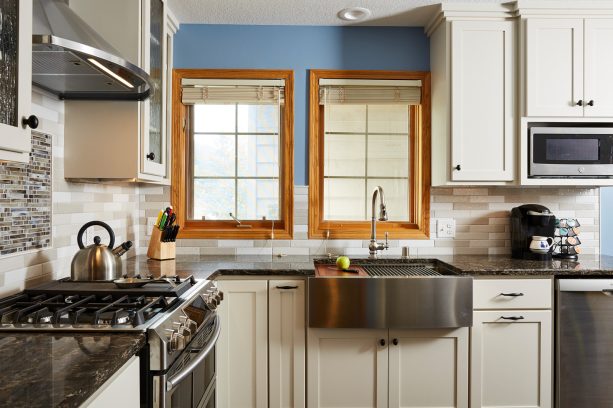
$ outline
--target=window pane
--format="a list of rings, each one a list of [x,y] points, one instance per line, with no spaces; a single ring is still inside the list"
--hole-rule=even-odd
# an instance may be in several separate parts
[[[368,105],[368,133],[398,133],[409,134],[409,105]]]
[[[366,133],[366,105],[325,105],[325,132],[339,132],[362,133]]]
[[[268,220],[276,220],[280,219],[279,208],[279,181],[275,179],[262,180],[246,179],[238,179],[237,217],[242,220],[261,220],[263,216]]]
[[[279,177],[279,135],[238,135],[238,150],[237,154],[238,160],[238,176],[243,177]]]
[[[326,134],[324,142],[324,176],[358,176],[363,177],[365,173],[366,154],[365,149],[365,135],[350,135]]]
[[[194,182],[193,195],[194,199],[193,212],[193,219],[200,221],[204,215],[206,220],[225,220],[230,219],[229,212],[235,213],[235,181],[226,179],[196,179]]]
[[[194,167],[194,176],[207,177],[226,177],[235,175],[235,135],[210,135],[196,134],[194,137],[194,149],[193,153]]]
[[[365,203],[365,179],[324,179],[324,220],[366,220]]]
[[[409,171],[409,137],[406,135],[368,135],[368,177],[408,177]]]
[[[194,112],[194,132],[197,133],[203,132],[212,133],[225,133],[229,132],[234,133],[236,129],[236,105],[213,105],[197,104],[193,106]]]
[[[243,133],[279,133],[279,105],[238,105],[238,132]]]
[[[372,192],[377,186],[383,187],[388,216],[389,221],[408,221],[408,205],[409,201],[408,190],[408,179],[369,179],[367,184],[368,186],[368,195],[365,203],[368,207],[370,212]]]

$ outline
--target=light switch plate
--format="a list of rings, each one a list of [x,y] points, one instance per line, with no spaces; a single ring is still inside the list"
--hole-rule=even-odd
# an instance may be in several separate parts
[[[450,218],[442,218],[437,220],[437,225],[436,223],[437,233],[437,238],[455,238],[456,230],[456,223],[454,219]]]

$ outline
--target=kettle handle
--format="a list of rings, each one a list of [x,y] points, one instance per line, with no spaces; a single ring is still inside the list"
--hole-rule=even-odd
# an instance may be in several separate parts
[[[84,249],[85,247],[82,240],[84,232],[90,227],[96,225],[103,227],[108,232],[110,239],[109,243],[108,248],[112,249],[114,245],[115,241],[115,236],[113,231],[109,225],[103,222],[99,221],[90,221],[82,226],[78,233],[77,238],[77,242],[80,249]]]

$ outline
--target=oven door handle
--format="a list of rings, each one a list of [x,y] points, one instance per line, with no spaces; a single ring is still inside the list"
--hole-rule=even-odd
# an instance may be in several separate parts
[[[221,328],[221,324],[218,314],[215,318],[215,324],[213,333],[209,339],[208,343],[198,351],[196,358],[189,363],[185,368],[171,378],[166,381],[166,391],[169,392],[173,390],[180,382],[193,372],[196,367],[206,358],[215,345],[219,336]]]

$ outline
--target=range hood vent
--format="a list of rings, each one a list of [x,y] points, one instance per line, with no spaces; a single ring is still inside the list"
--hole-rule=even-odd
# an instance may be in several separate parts
[[[99,35],[86,23],[63,0],[33,0],[33,43],[32,78],[33,84],[57,95],[60,99],[107,100],[145,100],[149,95],[152,87],[149,75],[142,69],[119,56],[118,52]]]

